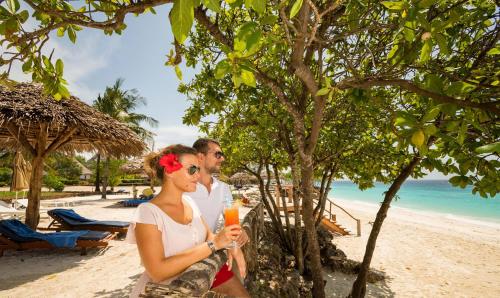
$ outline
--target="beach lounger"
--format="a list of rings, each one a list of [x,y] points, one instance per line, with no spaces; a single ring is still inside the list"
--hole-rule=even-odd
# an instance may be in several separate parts
[[[108,232],[87,231],[57,232],[44,234],[33,230],[29,227],[17,220],[13,219],[0,221],[0,258],[5,250],[19,250],[42,249],[77,248],[81,248],[81,254],[85,256],[88,248],[100,248],[108,246],[108,242],[115,237],[116,234]]]
[[[147,202],[148,202],[152,199],[131,199],[127,200],[121,201],[119,203],[123,205],[125,207],[136,207],[141,204]]]
[[[18,210],[10,206],[11,205],[0,200],[0,220],[2,219],[6,219],[15,218],[20,219],[24,217],[25,213],[26,212],[22,210]]]
[[[56,231],[67,230],[86,230],[115,232],[121,235],[125,235],[127,231],[128,227],[130,223],[123,221],[104,221],[89,219],[81,216],[71,209],[52,209],[47,212],[48,215],[53,218],[53,220],[46,229],[58,230]]]

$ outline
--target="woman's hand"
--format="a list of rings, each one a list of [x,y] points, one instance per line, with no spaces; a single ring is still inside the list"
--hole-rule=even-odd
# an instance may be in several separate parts
[[[217,250],[224,248],[230,245],[232,242],[237,240],[241,233],[241,229],[240,225],[232,225],[226,227],[216,234],[214,238],[214,244]]]
[[[246,262],[243,254],[241,249],[239,248],[228,249],[228,260],[227,265],[228,263],[228,269],[231,270],[232,268],[233,260],[235,260],[237,264],[240,276],[243,280],[246,276]]]

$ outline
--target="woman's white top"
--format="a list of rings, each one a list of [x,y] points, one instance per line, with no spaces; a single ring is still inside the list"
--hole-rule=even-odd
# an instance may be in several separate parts
[[[183,202],[189,204],[192,210],[193,216],[191,223],[187,224],[181,224],[175,221],[156,205],[148,202],[140,204],[134,214],[127,232],[126,241],[129,243],[136,244],[135,229],[137,223],[150,224],[155,225],[162,235],[162,240],[165,257],[172,256],[202,243],[206,240],[207,233],[206,228],[202,221],[201,214],[195,203],[188,196],[183,196]],[[152,280],[146,271],[145,271],[137,282],[130,296],[135,298],[144,292],[146,284]],[[163,284],[167,284],[178,276],[174,276],[162,282]]]

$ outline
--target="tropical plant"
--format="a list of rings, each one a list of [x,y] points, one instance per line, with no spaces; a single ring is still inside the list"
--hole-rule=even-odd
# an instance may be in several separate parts
[[[54,171],[50,171],[43,177],[43,181],[45,185],[49,190],[53,190],[57,192],[59,192],[63,191],[64,187],[64,183],[61,181],[60,177],[57,176]]]
[[[93,105],[96,109],[125,124],[145,140],[153,140],[153,133],[140,125],[146,123],[155,128],[158,124],[157,120],[144,114],[134,113],[137,108],[146,105],[146,99],[139,95],[138,91],[135,89],[124,90],[123,85],[124,79],[119,78],[115,81],[114,85],[106,88],[103,97],[99,94]],[[107,155],[105,161],[102,197],[106,198],[106,189],[109,177],[109,167],[110,159]],[[100,165],[101,154],[97,153],[96,178],[96,191],[99,191]],[[112,180],[115,182],[118,180],[114,179]]]

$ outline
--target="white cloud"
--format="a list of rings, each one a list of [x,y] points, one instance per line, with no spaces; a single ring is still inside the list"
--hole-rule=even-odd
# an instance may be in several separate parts
[[[92,33],[80,36],[75,46],[68,47],[63,45],[56,39],[51,39],[47,46],[47,49],[54,49],[54,56],[63,60],[65,64],[65,71],[64,76],[68,83],[70,92],[74,95],[89,103],[96,97],[100,90],[94,90],[82,82],[95,72],[108,66],[111,55],[119,45],[118,39],[109,39],[103,40],[104,37],[98,32],[92,32]]]
[[[164,126],[151,130],[156,134],[155,138],[155,150],[174,144],[178,144],[178,143],[190,146],[194,143],[195,140],[199,138],[202,134],[196,127],[180,125],[174,125],[170,126]]]
[[[78,97],[87,103],[91,103],[101,90],[94,90],[83,82],[97,71],[101,70],[109,65],[110,58],[119,45],[119,39],[109,38],[104,37],[101,32],[88,32],[87,34],[79,34],[76,45],[66,45],[62,43],[60,38],[52,36],[44,47],[43,53],[48,56],[54,49],[53,62],[60,57],[64,63],[64,78],[67,80],[70,93]],[[31,81],[31,74],[24,74],[21,68],[21,63],[14,63],[10,73],[10,78],[17,81]],[[1,71],[7,70],[3,66]]]

